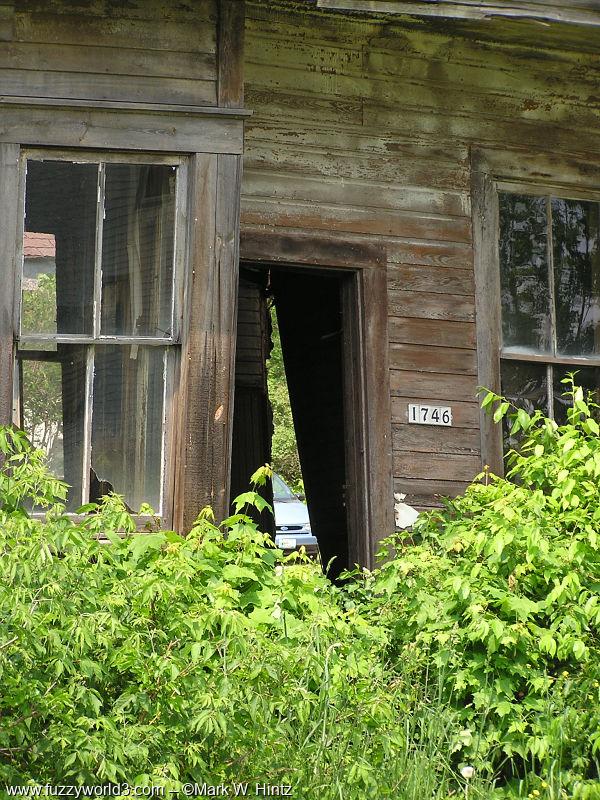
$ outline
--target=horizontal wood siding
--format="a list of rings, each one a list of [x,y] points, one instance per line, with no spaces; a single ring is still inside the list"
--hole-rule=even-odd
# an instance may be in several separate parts
[[[79,3],[68,0],[50,0],[43,2],[16,0],[11,9],[0,16],[0,38],[4,41],[0,53],[0,70],[3,96],[72,99],[95,101],[127,101],[154,104],[162,103],[188,105],[213,106],[217,104],[216,25],[216,0],[184,0],[175,4],[164,0],[131,0],[126,3],[108,3],[97,0]]]
[[[598,91],[600,64],[592,33],[582,26],[554,24],[546,28],[530,21],[405,19],[346,15],[282,0],[271,3],[247,0],[245,105],[255,112],[246,127],[242,212],[242,252],[245,238],[256,253],[268,254],[269,244],[285,240],[288,254],[306,248],[308,263],[314,236],[322,243],[314,253],[327,252],[326,240],[340,253],[339,266],[353,266],[352,247],[378,246],[386,258],[369,266],[387,270],[389,353],[395,490],[407,493],[408,501],[425,508],[439,503],[439,496],[458,494],[481,469],[471,208],[471,149],[475,146],[518,149],[526,164],[528,155],[546,151],[549,175],[554,159],[600,155],[600,101]],[[407,406],[412,402],[448,404],[453,407],[453,427],[431,428],[407,423]]]

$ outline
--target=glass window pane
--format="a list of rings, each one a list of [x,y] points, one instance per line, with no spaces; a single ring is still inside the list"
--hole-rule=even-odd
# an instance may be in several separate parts
[[[95,255],[98,166],[94,164],[76,164],[68,162],[29,160],[27,164],[21,327],[22,334],[91,334],[93,318],[93,288]]]
[[[499,194],[500,221],[499,254],[501,277],[502,332],[504,349],[511,348],[526,352],[545,353],[551,350],[550,296],[548,276],[547,245],[547,218],[545,198],[505,193]]]
[[[90,499],[95,500],[112,491],[123,496],[130,511],[137,512],[141,503],[148,502],[156,512],[160,512],[162,471],[164,369],[166,350],[160,347],[122,346],[96,346],[95,356]]]
[[[501,362],[501,392],[504,397],[519,408],[523,408],[530,414],[539,408],[544,414],[548,414],[547,379],[547,369],[545,365],[505,360]],[[504,451],[515,448],[520,440],[518,436],[510,436],[507,424],[504,421],[503,427]]]
[[[600,353],[600,203],[552,198],[552,222],[557,324],[557,348],[559,353],[582,355]]]
[[[102,318],[101,333],[105,335],[134,335],[160,337],[170,336],[172,331],[173,263],[175,196],[175,168],[168,166],[110,164],[106,166],[105,215],[102,252]]]
[[[554,378],[553,382],[554,402],[554,417],[557,423],[561,425],[567,423],[567,410],[571,404],[571,397],[564,397],[564,392],[570,389],[570,384],[564,384],[560,381],[570,373],[575,372],[575,384],[584,388],[587,398],[587,389],[593,393],[592,399],[596,403],[600,403],[600,368],[591,367],[580,369],[573,367],[554,367]],[[593,415],[598,421],[599,415],[596,411]]]
[[[59,344],[56,351],[37,351],[35,359],[26,357],[19,361],[20,385],[21,427],[26,431],[33,445],[45,451],[48,457],[48,466],[54,475],[66,481],[71,487],[68,497],[68,508],[73,511],[82,503],[82,489],[85,399],[86,385],[85,347]]]

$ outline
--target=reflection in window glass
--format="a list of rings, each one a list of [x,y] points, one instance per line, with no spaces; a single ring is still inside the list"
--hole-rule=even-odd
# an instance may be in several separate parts
[[[550,298],[547,252],[547,218],[545,198],[505,193],[499,195],[500,211],[500,239],[499,248],[501,283],[502,325],[503,344],[505,348],[515,348],[537,352],[549,352],[551,347]]]
[[[47,454],[49,467],[52,473],[72,486],[68,496],[68,507],[71,511],[81,505],[82,497],[85,397],[85,347],[60,344],[55,352],[40,351],[34,361],[25,356],[20,362],[20,389],[21,427],[25,430],[34,446],[43,450]]]
[[[556,305],[557,349],[560,354],[576,355],[600,354],[600,204],[575,200],[552,198],[552,220]]]
[[[102,334],[113,335],[169,336],[172,331],[173,246],[175,197],[175,169],[168,166],[109,164],[106,168],[106,183],[105,216],[102,251]]]
[[[160,514],[162,501],[165,378],[167,359],[173,357],[173,300],[176,167],[165,165],[62,161],[27,160],[21,313],[18,354],[20,425],[28,432],[34,444],[46,451],[51,471],[71,485],[68,507],[71,511],[112,491],[122,495],[132,512],[147,502]],[[124,337],[161,338],[161,347],[133,346]],[[77,335],[77,346],[59,340],[65,335]],[[111,336],[109,345],[101,336]]]
[[[90,500],[94,500],[112,491],[124,496],[125,502],[136,513],[143,502],[149,503],[155,511],[160,512],[161,498],[163,425],[163,399],[166,349],[161,347],[117,346],[96,346],[95,359]]]
[[[570,390],[570,383],[565,384],[561,381],[571,373],[575,373],[575,385],[580,386],[585,390],[586,400],[588,392],[592,392],[592,402],[600,403],[600,368],[592,367],[581,369],[576,369],[572,367],[554,367],[553,371],[554,413],[554,418],[559,425],[565,424],[567,420],[567,409],[572,405],[570,397],[565,396],[565,392]],[[598,412],[593,414],[598,420]]]
[[[93,319],[93,285],[94,275],[98,181],[98,165],[51,161],[31,161],[27,162],[23,273],[21,330],[22,334],[91,334]]]
[[[537,409],[542,410],[544,414],[548,414],[548,402],[547,369],[545,365],[514,361],[503,361],[501,367],[501,392],[504,397],[516,406],[525,409],[530,415]],[[503,427],[504,448],[505,452],[517,446],[519,436],[511,437],[505,419]]]

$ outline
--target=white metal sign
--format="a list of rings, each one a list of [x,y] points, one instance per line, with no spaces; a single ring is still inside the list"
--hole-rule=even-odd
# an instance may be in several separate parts
[[[415,404],[408,404],[408,419],[409,423],[429,425],[452,426],[452,408],[445,406],[438,406]]]

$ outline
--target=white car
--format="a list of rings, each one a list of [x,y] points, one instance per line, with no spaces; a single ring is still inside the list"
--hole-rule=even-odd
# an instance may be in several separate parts
[[[304,546],[308,555],[315,555],[319,552],[317,539],[312,532],[307,505],[290,488],[278,474],[273,474],[273,493],[276,530],[275,545],[285,551],[298,550]]]

